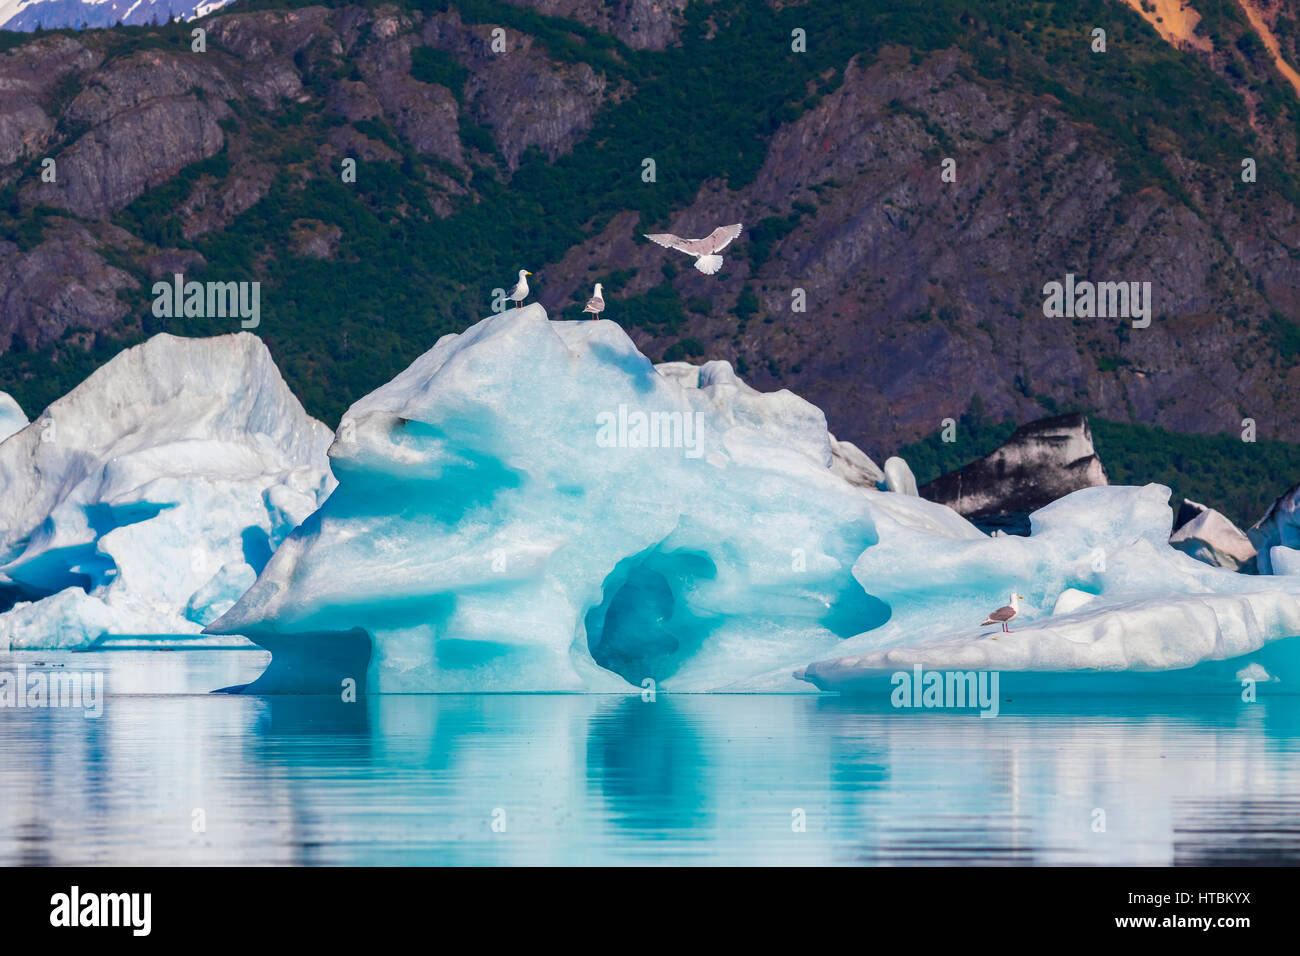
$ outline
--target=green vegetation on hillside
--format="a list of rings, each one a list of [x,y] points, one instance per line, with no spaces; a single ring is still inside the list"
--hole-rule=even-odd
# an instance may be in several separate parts
[[[1133,190],[1156,182],[1175,196],[1182,193],[1153,143],[1174,143],[1180,153],[1214,164],[1242,155],[1254,137],[1240,120],[1240,99],[1212,72],[1166,45],[1135,13],[1101,0],[1065,5],[1007,0],[939,0],[923,5],[897,0],[823,2],[775,10],[766,4],[729,0],[688,6],[681,44],[662,52],[635,51],[592,29],[497,0],[409,0],[412,10],[456,9],[463,20],[525,31],[560,61],[581,61],[632,86],[635,94],[602,110],[588,139],[553,164],[532,149],[509,181],[499,168],[475,167],[469,180],[473,191],[447,220],[432,214],[428,174],[447,172],[446,165],[417,154],[382,120],[357,123],[357,129],[400,150],[400,163],[361,163],[355,188],[313,158],[315,147],[340,120],[312,101],[266,117],[241,109],[238,135],[253,137],[283,170],[268,196],[220,233],[186,242],[171,214],[200,176],[223,177],[223,156],[197,164],[147,193],[117,221],[151,243],[200,251],[208,263],[191,278],[256,279],[263,283],[263,326],[259,330],[311,412],[333,423],[350,402],[391,376],[445,332],[458,330],[486,312],[492,293],[524,263],[545,283],[544,265],[592,235],[622,210],[635,210],[646,227],[668,221],[674,209],[692,200],[701,181],[721,175],[735,189],[750,181],[763,163],[771,133],[821,100],[854,55],[870,59],[886,43],[910,47],[916,55],[957,45],[970,54],[978,72],[1014,87],[1055,95],[1071,114],[1096,126],[1101,140],[1132,143],[1124,173]],[[64,391],[100,357],[65,349],[4,362],[0,383],[30,408],[39,408]],[[630,322],[660,333],[689,334],[689,316],[672,290],[658,287],[637,301],[620,303]],[[295,256],[289,226],[299,219],[317,219],[343,228],[334,262]],[[417,46],[412,57],[412,76],[462,95],[468,69],[451,54]],[[173,26],[105,31],[114,57],[147,45],[185,50],[189,33]],[[146,282],[128,303],[139,324],[130,341],[163,327],[178,334],[211,334],[231,327],[192,319],[152,322]],[[760,265],[807,208],[761,220],[737,252]],[[1080,22],[1106,23],[1110,48],[1104,59],[1091,54]],[[489,132],[465,121],[462,131],[473,147],[494,154]],[[221,12],[306,5],[280,0],[252,0]],[[730,307],[741,322],[757,309],[752,291]],[[789,39],[796,26],[808,33],[807,53],[792,53]],[[658,182],[641,181],[641,159],[656,158]],[[319,95],[327,88],[321,77],[308,75],[306,88]],[[1277,324],[1279,345],[1290,342],[1289,325]],[[39,238],[39,224],[26,225],[23,241]]]

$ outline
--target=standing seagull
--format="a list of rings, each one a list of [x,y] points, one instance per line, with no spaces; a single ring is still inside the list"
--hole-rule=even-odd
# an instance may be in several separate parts
[[[602,283],[596,283],[592,297],[588,301],[583,311],[584,314],[588,313],[592,313],[593,320],[599,319],[599,314],[603,311],[605,304],[602,295]]]
[[[1008,623],[1017,616],[1019,609],[1019,601],[1023,599],[1023,595],[1019,595],[1013,592],[1010,596],[1008,605],[1001,607],[988,615],[988,617],[981,625],[1001,624],[1004,632],[1010,632]]]
[[[530,272],[520,269],[518,275],[518,281],[514,288],[508,293],[507,298],[513,300],[516,308],[529,295],[529,285],[526,277],[532,274]]]
[[[672,234],[644,234],[646,238],[658,244],[696,257],[695,268],[704,274],[713,275],[719,271],[723,262],[723,257],[716,254],[740,235],[743,227],[740,223],[717,228],[705,238],[692,240],[684,239]]]

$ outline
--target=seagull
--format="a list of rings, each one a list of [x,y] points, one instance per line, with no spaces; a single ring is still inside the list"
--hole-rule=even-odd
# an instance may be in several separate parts
[[[521,269],[518,274],[518,281],[514,288],[508,293],[507,298],[513,300],[516,308],[529,295],[529,285],[526,278],[532,273]]]
[[[1023,600],[1023,596],[1012,592],[1008,604],[990,613],[987,618],[981,625],[1001,624],[1004,632],[1011,632],[1007,624],[1018,615],[1019,607],[1019,601]]]
[[[583,311],[584,314],[588,313],[592,313],[593,320],[599,319],[599,314],[603,311],[605,304],[602,295],[602,283],[596,283],[594,289],[593,296],[588,301]]]
[[[743,227],[741,223],[727,226],[720,226],[703,239],[684,239],[672,234],[644,234],[646,238],[658,244],[696,257],[694,265],[697,270],[708,275],[716,274],[722,266],[723,258],[716,254],[739,236]]]

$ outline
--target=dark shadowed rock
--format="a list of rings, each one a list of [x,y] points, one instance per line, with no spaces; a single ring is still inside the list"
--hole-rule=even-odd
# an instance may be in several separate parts
[[[216,154],[225,141],[218,121],[231,114],[225,100],[234,92],[225,77],[212,65],[197,59],[148,49],[113,62],[95,72],[66,110],[63,118],[74,128],[88,128],[70,145],[56,154],[57,181],[31,183],[22,191],[26,202],[47,204],[85,217],[105,218],[128,205],[148,188],[166,181],[186,165]]]
[[[0,56],[0,168],[8,167],[37,154],[46,145],[54,131],[56,121],[46,112],[54,88],[69,75],[90,71],[102,60],[103,54],[88,49],[69,36],[42,37]]]
[[[128,310],[117,296],[118,290],[136,285],[136,280],[124,271],[110,265],[99,253],[103,248],[123,244],[130,238],[124,231],[104,224],[93,229],[71,220],[55,218],[47,222],[44,241],[24,253],[15,243],[0,242],[0,351],[15,348],[37,349],[58,341],[66,330],[104,324],[122,318]]]
[[[988,455],[925,485],[920,489],[922,497],[947,505],[968,518],[984,518],[1003,514],[1031,512],[1079,489],[1109,484],[1106,473],[1095,451],[1087,418],[1083,414],[1072,413],[1039,420],[1020,427],[1007,442]]]

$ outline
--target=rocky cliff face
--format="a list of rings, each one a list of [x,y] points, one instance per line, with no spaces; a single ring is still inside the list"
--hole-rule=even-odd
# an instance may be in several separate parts
[[[923,486],[920,490],[922,496],[947,505],[968,518],[985,518],[1007,514],[1027,514],[1079,489],[1109,484],[1104,468],[1095,451],[1086,417],[1079,414],[1066,414],[1033,422],[1018,429],[1007,442],[990,454]]]
[[[1116,6],[1108,56],[1055,66],[1059,30],[1025,30],[1014,3],[997,23],[939,3],[902,21],[867,21],[859,8],[636,0],[518,0],[465,8],[309,6],[205,16],[208,50],[193,51],[188,26],[129,37],[114,31],[36,36],[0,55],[0,383],[31,409],[73,384],[50,377],[91,361],[82,346],[130,342],[158,329],[148,312],[150,282],[174,271],[264,282],[268,341],[313,412],[328,418],[435,338],[488,311],[494,290],[522,266],[535,273],[534,293],[551,312],[577,311],[595,281],[606,281],[607,317],[627,324],[637,345],[655,358],[728,359],[760,389],[788,386],[825,409],[832,430],[879,458],[978,403],[990,417],[1029,420],[1066,406],[1183,431],[1224,432],[1253,417],[1262,436],[1300,440],[1300,180],[1292,178],[1299,102],[1244,18],[1202,20],[1214,44],[1173,49],[1133,11]],[[1153,322],[1137,329],[1130,317],[1046,318],[1042,289],[1069,274],[1095,282],[1150,282]],[[639,237],[647,230],[702,234],[724,220],[748,224],[719,276],[707,277]],[[1288,54],[1291,3],[1267,7]],[[339,166],[348,157],[363,165],[357,187],[340,193]],[[811,27],[806,60],[788,52],[791,25]],[[808,76],[791,98],[778,81],[802,69]],[[173,322],[167,330],[192,334],[231,330]],[[1240,181],[1247,150],[1260,171],[1256,183]],[[658,159],[657,180],[642,181],[642,157]],[[44,181],[42,159],[54,159],[57,179]],[[769,76],[773,101],[748,76]],[[685,131],[716,133],[685,144]]]

